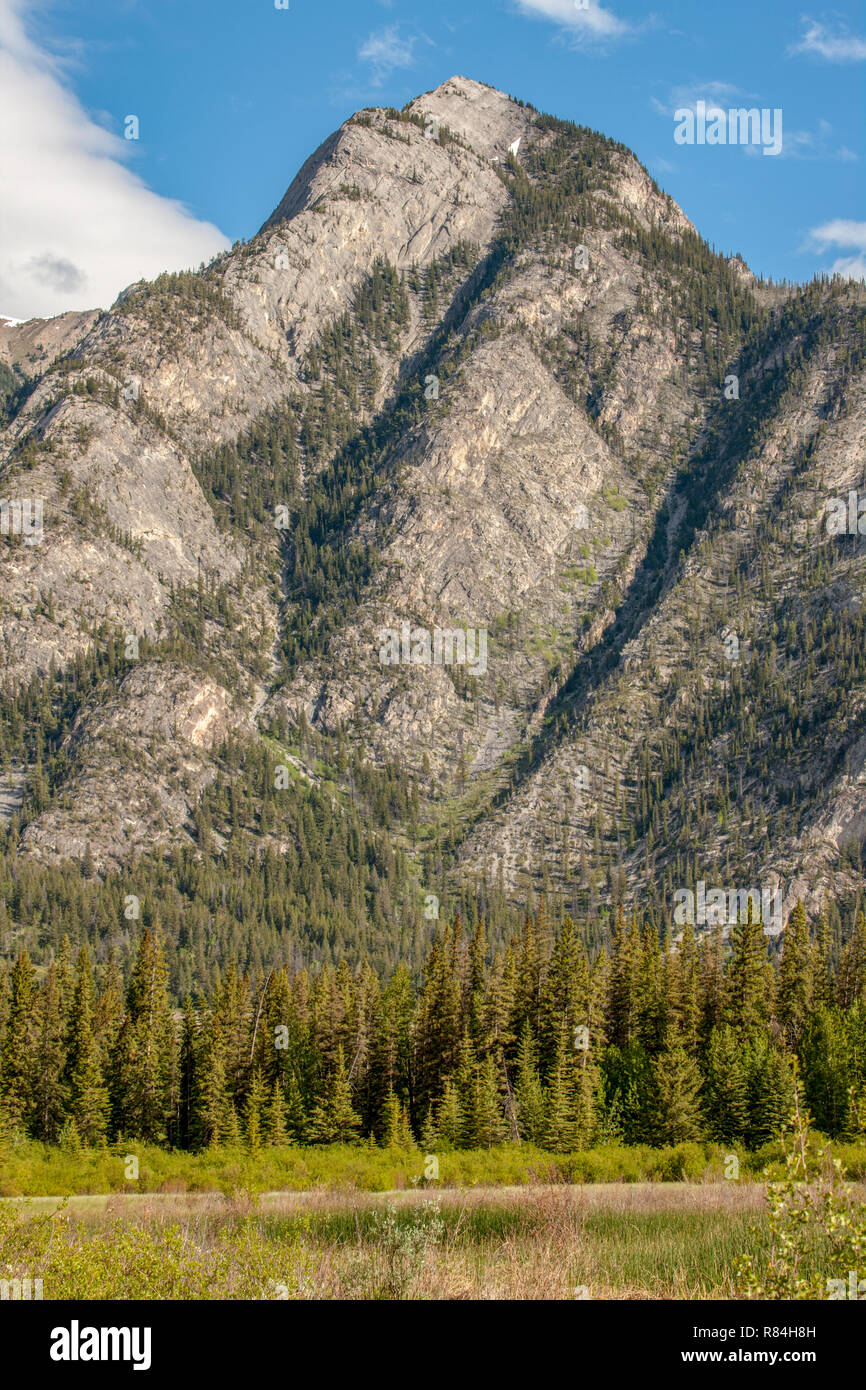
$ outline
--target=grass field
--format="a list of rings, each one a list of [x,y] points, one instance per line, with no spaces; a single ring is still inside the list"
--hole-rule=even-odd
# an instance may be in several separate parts
[[[388,1191],[425,1185],[426,1154],[417,1149],[381,1148],[374,1145],[280,1146],[251,1152],[243,1147],[212,1149],[199,1153],[170,1151],[129,1141],[98,1149],[69,1151],[27,1140],[0,1150],[0,1197],[126,1192],[232,1192],[240,1188],[253,1192],[317,1189]],[[751,1153],[707,1143],[685,1143],[666,1148],[611,1146],[557,1156],[525,1144],[505,1144],[483,1150],[439,1152],[437,1188],[557,1183],[724,1182],[732,1173],[732,1157],[739,1182],[760,1181],[765,1174],[780,1178],[785,1170],[781,1143]],[[866,1180],[866,1145],[830,1145],[851,1180]],[[825,1141],[814,1132],[808,1141],[813,1152]]]
[[[762,1190],[759,1184],[608,1184],[600,1185],[407,1192],[394,1195],[316,1191],[302,1194],[237,1195],[93,1196],[59,1202],[6,1201],[0,1209],[3,1278],[42,1278],[44,1298],[201,1299],[633,1299],[730,1298],[735,1292],[731,1274],[737,1255],[757,1248],[753,1227],[762,1225]]]
[[[24,1142],[0,1153],[0,1281],[40,1280],[44,1299],[687,1299],[728,1299],[743,1296],[735,1262],[748,1253],[763,1268],[770,1246],[764,1170],[774,1179],[783,1175],[782,1149],[740,1155],[738,1178],[731,1179],[731,1156],[713,1145],[685,1144],[668,1150],[610,1148],[556,1157],[524,1146],[438,1154],[439,1180],[424,1180],[427,1155],[365,1146],[172,1153],[130,1145],[76,1154]],[[803,1274],[839,1275],[823,1229],[805,1250]],[[850,1180],[863,1173],[863,1150],[841,1148]]]

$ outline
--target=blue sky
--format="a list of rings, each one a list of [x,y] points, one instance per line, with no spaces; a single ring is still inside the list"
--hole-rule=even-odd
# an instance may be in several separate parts
[[[709,6],[694,0],[662,0],[654,7],[626,1],[577,0],[442,0],[434,5],[385,0],[288,0],[288,10],[266,0],[69,0],[64,3],[0,0],[0,312],[22,317],[106,303],[131,279],[207,259],[224,244],[257,231],[308,154],[354,110],[366,105],[400,105],[456,73],[483,80],[556,115],[595,127],[629,145],[712,244],[740,252],[758,275],[801,280],[831,266],[862,276],[866,265],[866,16],[863,3],[802,10],[784,0],[732,0]],[[783,152],[770,157],[750,147],[676,144],[674,111],[702,100],[719,106],[782,109]],[[126,117],[138,119],[138,140],[123,139]]]

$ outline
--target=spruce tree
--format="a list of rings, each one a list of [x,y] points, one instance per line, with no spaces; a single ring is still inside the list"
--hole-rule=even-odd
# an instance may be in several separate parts
[[[113,1105],[116,1129],[125,1136],[155,1143],[164,1142],[177,1103],[175,1030],[167,991],[168,973],[160,937],[147,928],[142,935],[127,991],[126,1012],[118,1034],[113,1056]]]
[[[773,1046],[764,1038],[753,1038],[748,1049],[750,1120],[747,1141],[750,1148],[757,1148],[777,1137],[790,1119],[794,1103],[794,1076],[790,1059]]]
[[[279,1081],[274,1081],[269,1102],[265,1112],[265,1133],[269,1145],[280,1146],[287,1144],[289,1140],[289,1135],[286,1104]]]
[[[654,1087],[654,1102],[652,1120],[653,1142],[660,1144],[676,1144],[701,1137],[702,1117],[699,1095],[702,1083],[699,1069],[695,1060],[688,1053],[672,1033],[660,1054],[651,1061]]]
[[[460,1146],[465,1124],[463,1109],[459,1092],[449,1076],[444,1083],[442,1095],[438,1104],[436,1114],[436,1141],[438,1145],[453,1149]]]
[[[575,1104],[573,1063],[568,1046],[569,1039],[563,1027],[557,1040],[557,1048],[548,1084],[545,1103],[544,1147],[555,1152],[567,1152],[575,1146]]]
[[[814,958],[803,901],[799,899],[785,929],[778,979],[777,1013],[784,1030],[788,1045],[795,1049],[799,1046],[806,1023],[812,1011],[814,1002]]]
[[[26,949],[18,955],[11,974],[11,992],[8,1023],[2,1051],[2,1064],[0,1068],[0,1099],[11,1131],[26,1132],[31,1110],[31,1081],[34,1065],[34,1035],[33,1002],[34,972]]]
[[[255,1068],[246,1101],[244,1135],[247,1146],[251,1152],[255,1153],[261,1148],[263,1137],[263,1113],[266,1095],[260,1071]]]
[[[731,957],[726,976],[726,1020],[741,1037],[748,1038],[765,1032],[769,1025],[772,1012],[775,983],[774,973],[768,957],[766,933],[762,924],[754,919],[752,895],[748,900],[746,920],[739,920],[731,932]]]
[[[514,1093],[520,1136],[528,1142],[534,1144],[541,1144],[544,1138],[545,1126],[545,1112],[544,1093],[536,1066],[534,1042],[530,1026],[527,1020],[522,1032],[518,1057]]]
[[[504,1140],[506,1133],[506,1127],[503,1103],[499,1091],[496,1069],[492,1057],[488,1056],[476,1068],[472,1092],[471,1115],[467,1126],[469,1142],[468,1147],[488,1148]]]
[[[67,1099],[62,1077],[66,1058],[64,1018],[56,969],[52,962],[42,984],[36,993],[33,1048],[33,1069],[31,1079],[31,1123],[34,1136],[46,1143],[55,1143],[60,1135],[66,1110]]]
[[[705,1066],[706,1084],[704,1101],[710,1135],[718,1141],[730,1143],[744,1141],[749,1126],[748,1076],[741,1043],[729,1024],[711,1030]]]
[[[351,1087],[347,1077],[342,1047],[338,1051],[336,1063],[327,1080],[322,1099],[315,1105],[310,1124],[310,1137],[313,1143],[325,1144],[334,1142],[351,1143],[357,1140],[361,1124],[360,1118],[353,1108]]]
[[[286,1097],[286,1122],[289,1136],[293,1143],[300,1144],[307,1141],[309,1132],[309,1124],[307,1112],[296,1071],[292,1070],[289,1074]]]
[[[94,989],[91,969],[87,951],[83,947],[79,953],[71,1006],[67,1068],[69,1096],[69,1112],[83,1144],[92,1145],[100,1143],[105,1136],[109,1104],[108,1092],[104,1082],[99,1044],[93,1030]]]

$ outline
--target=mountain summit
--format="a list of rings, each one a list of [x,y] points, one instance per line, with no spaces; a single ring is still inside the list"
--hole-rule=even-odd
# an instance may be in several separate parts
[[[203,969],[209,932],[241,952],[251,915],[261,927],[249,953],[365,951],[385,962],[416,951],[447,902],[483,902],[494,917],[542,893],[602,928],[615,904],[641,897],[660,925],[671,921],[676,892],[699,884],[778,890],[786,904],[860,892],[866,815],[863,552],[858,529],[828,530],[827,507],[863,484],[865,289],[839,280],[789,287],[757,281],[738,255],[717,255],[626,147],[460,76],[402,108],[358,111],[310,156],[259,233],[202,269],[131,286],[108,312],[0,328],[0,496],[7,503],[0,553],[3,696],[0,809],[7,825],[2,930],[38,951],[62,932],[62,891],[93,899],[94,933],[111,942],[122,902],[131,897],[166,925],[191,981]]]

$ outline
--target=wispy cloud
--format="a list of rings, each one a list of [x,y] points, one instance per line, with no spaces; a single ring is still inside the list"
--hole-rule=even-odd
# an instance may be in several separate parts
[[[721,106],[738,98],[749,99],[749,94],[744,93],[736,86],[727,82],[714,80],[680,85],[672,88],[666,102],[652,96],[651,105],[659,114],[672,117],[675,111],[686,109],[695,111],[699,100],[703,101],[707,108]]]
[[[829,269],[832,273],[858,280],[866,280],[866,223],[837,217],[810,230],[808,246],[825,254],[830,248],[837,247],[854,253],[836,259]]]
[[[229,245],[217,226],[195,219],[180,203],[157,195],[123,164],[131,145],[92,120],[66,85],[62,65],[30,38],[24,23],[26,0],[0,0],[0,126],[5,134],[0,149],[0,202],[3,230],[0,252],[0,312],[18,318],[53,315],[66,310],[108,306],[131,281],[199,264]]]
[[[833,30],[821,23],[804,16],[802,21],[804,28],[804,32],[799,42],[790,46],[789,52],[793,54],[802,53],[815,54],[832,63],[852,63],[866,60],[866,39],[851,34],[845,26],[839,25]]]
[[[816,130],[785,130],[783,157],[798,159],[819,161],[856,162],[860,156],[843,144],[837,144],[831,123],[823,118],[819,118]]]
[[[358,58],[371,64],[373,69],[372,84],[380,87],[394,69],[412,67],[414,63],[414,46],[418,40],[413,36],[402,38],[399,33],[398,28],[395,24],[370,35],[358,51]]]
[[[597,0],[554,0],[516,0],[520,9],[526,14],[548,19],[570,30],[576,37],[596,40],[620,38],[631,31],[631,26],[600,4]]]
[[[708,113],[712,107],[722,110],[758,107],[762,97],[755,93],[745,91],[726,81],[712,80],[679,85],[671,89],[666,99],[650,97],[650,105],[661,116],[674,117],[676,112],[686,110],[696,113],[698,101],[702,101]],[[822,161],[856,162],[859,156],[847,146],[836,142],[831,123],[822,117],[814,130],[785,130],[780,158]],[[760,154],[760,145],[747,143],[740,146],[745,156],[754,157]]]

